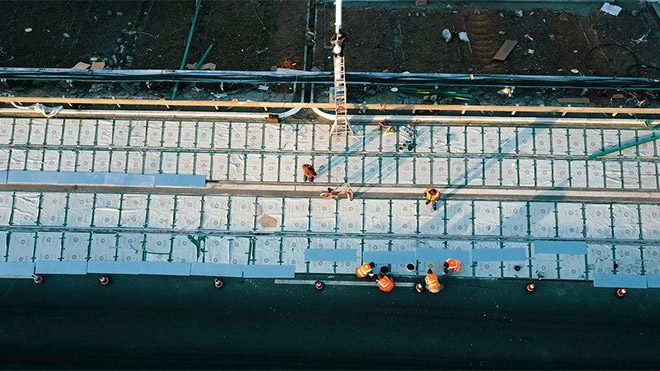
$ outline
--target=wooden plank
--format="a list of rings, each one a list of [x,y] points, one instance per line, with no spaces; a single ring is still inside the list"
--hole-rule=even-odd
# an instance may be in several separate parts
[[[495,55],[493,57],[494,60],[503,61],[505,60],[517,44],[517,41],[513,40],[506,40],[502,45]]]
[[[299,108],[308,109],[315,108],[335,111],[335,105],[331,103],[268,102],[254,101],[214,101],[178,100],[117,99],[91,98],[26,97],[0,97],[0,103],[19,103],[66,104],[109,105],[157,106],[200,107],[269,108]],[[660,115],[660,108],[634,108],[612,107],[574,107],[552,106],[509,106],[487,105],[443,105],[421,104],[361,104],[347,103],[344,108],[349,109],[386,111],[437,111],[480,112],[484,111],[493,112],[568,113],[589,113],[622,114]]]

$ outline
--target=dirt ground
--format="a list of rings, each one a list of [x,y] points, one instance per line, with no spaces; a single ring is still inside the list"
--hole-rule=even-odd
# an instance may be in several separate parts
[[[3,10],[0,14],[0,67],[71,67],[79,61],[89,62],[91,57],[106,61],[107,68],[170,69],[179,67],[195,9],[195,1],[1,1]],[[268,70],[286,58],[302,67],[305,42],[307,3],[301,0],[204,0],[189,55],[189,63],[196,63],[210,44],[215,44],[207,61],[217,64],[217,69],[242,70]]]
[[[660,43],[657,20],[648,7],[635,16],[628,8],[615,17],[596,10],[585,15],[548,10],[525,10],[520,17],[512,10],[503,11],[468,8],[432,8],[390,9],[383,7],[353,7],[344,8],[344,21],[348,39],[346,55],[348,70],[363,71],[539,74],[570,75],[576,70],[582,75],[633,76],[657,77]],[[178,1],[143,0],[139,1],[39,1],[1,1],[3,10],[0,14],[0,67],[71,67],[79,61],[105,60],[106,68],[139,69],[172,69],[179,68],[194,11],[194,0]],[[306,33],[307,0],[204,0],[187,63],[196,63],[210,44],[214,45],[207,61],[224,70],[268,70],[288,59],[290,68],[303,69],[305,46],[308,40]],[[313,66],[325,70],[331,70],[329,41],[334,21],[334,7],[318,2],[315,8],[315,48]],[[506,39],[517,40],[518,44],[505,62],[498,62],[491,59]],[[454,32],[454,39],[446,44],[440,34],[445,27]],[[456,34],[466,30],[471,42],[460,42]]]
[[[633,76],[659,76],[658,68],[642,68],[640,64],[657,65],[660,56],[660,38],[657,25],[649,8],[634,16],[625,10],[615,17],[596,10],[585,16],[546,10],[525,10],[521,18],[512,11],[483,10],[475,9],[444,10],[365,8],[345,9],[343,17],[348,40],[346,63],[348,69],[369,71],[454,72],[571,75],[574,68],[584,75]],[[333,31],[334,10],[330,7],[319,7],[317,11],[317,37],[324,30],[326,39]],[[491,59],[506,39],[519,42],[506,61],[500,62]],[[329,49],[317,43],[315,66],[321,69],[330,69]],[[447,44],[441,34],[445,27],[453,33],[453,40]],[[457,33],[467,31],[470,43],[459,42]],[[637,44],[631,40],[640,38],[647,33],[646,40]]]

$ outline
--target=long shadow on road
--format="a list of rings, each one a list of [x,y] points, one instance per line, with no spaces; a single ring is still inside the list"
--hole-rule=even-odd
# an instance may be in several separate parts
[[[381,294],[373,287],[328,286],[319,293],[308,285],[275,285],[272,280],[227,279],[224,289],[215,290],[209,279],[195,278],[117,276],[108,287],[101,287],[95,277],[48,277],[42,286],[27,280],[1,280],[0,357],[5,368],[371,368],[514,368],[518,369],[595,368],[654,368],[660,364],[660,315],[656,309],[660,303],[660,297],[655,290],[632,290],[625,299],[617,299],[612,290],[594,289],[590,283],[541,281],[535,294],[525,294],[522,280],[501,280],[448,279],[447,288],[438,295],[419,294],[408,288],[398,288],[390,294]]]

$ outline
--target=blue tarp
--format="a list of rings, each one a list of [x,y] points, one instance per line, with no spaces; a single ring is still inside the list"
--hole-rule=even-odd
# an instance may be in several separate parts
[[[206,263],[192,263],[191,268],[190,275],[195,276],[229,277],[243,277],[243,272],[244,266],[239,264],[228,264]]]
[[[353,262],[356,260],[357,252],[355,249],[308,249],[304,251],[306,261],[348,261]]]
[[[582,255],[587,254],[587,243],[584,241],[562,241],[540,240],[535,240],[533,243],[535,254],[565,254]]]
[[[36,261],[35,266],[35,272],[38,274],[51,274],[74,275],[83,275],[87,274],[87,261]]]
[[[28,277],[33,276],[35,268],[35,264],[31,262],[0,262],[0,276],[9,277]]]
[[[104,274],[139,274],[140,270],[140,262],[107,261],[101,261],[89,260],[87,267],[87,273]]]
[[[246,278],[294,278],[295,274],[295,265],[247,265],[243,267],[243,276]]]
[[[190,276],[191,272],[191,263],[167,262],[140,262],[140,268],[139,273],[149,275],[157,275],[180,276]]]
[[[204,188],[206,184],[206,177],[199,175],[173,174],[157,174],[155,177],[155,186],[170,187],[199,187]]]
[[[363,261],[368,262],[373,262],[381,264],[396,264],[415,263],[416,259],[415,251],[364,251],[363,256]]]
[[[624,288],[647,288],[647,277],[639,275],[594,273],[594,287]]]
[[[425,262],[434,261],[441,261],[443,262],[450,258],[456,259],[464,264],[470,261],[469,252],[467,251],[451,249],[433,248],[416,248],[417,260]]]
[[[527,249],[521,248],[494,248],[492,249],[474,249],[472,252],[472,257],[473,261],[521,261],[527,259]]]

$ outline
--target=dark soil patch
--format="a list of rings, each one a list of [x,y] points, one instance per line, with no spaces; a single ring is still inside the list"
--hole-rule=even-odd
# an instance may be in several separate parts
[[[597,11],[584,16],[548,10],[526,10],[521,18],[511,11],[481,10],[477,9],[443,10],[364,8],[351,8],[344,11],[344,27],[349,39],[346,54],[348,69],[368,71],[483,73],[542,74],[572,74],[571,69],[577,69],[581,75],[623,76],[629,74],[637,76],[659,76],[658,70],[651,68],[644,69],[638,64],[657,65],[660,47],[660,34],[649,10],[635,16],[624,10],[616,17]],[[319,43],[319,35],[324,29],[326,40],[332,32],[334,12],[331,7],[320,8],[317,13],[317,44],[315,64],[319,69],[330,69],[329,48]],[[505,62],[492,61],[492,57],[506,39],[517,40],[518,44]],[[454,33],[454,39],[446,44],[440,33],[446,27]],[[459,41],[456,34],[466,30],[471,40],[469,44]],[[646,42],[632,42],[647,33]],[[526,33],[533,39],[525,38]]]
[[[71,67],[79,61],[89,62],[92,56],[105,61],[108,68],[134,68],[167,69],[179,67],[195,9],[195,1],[184,1],[10,1],[2,2],[3,11],[0,15],[0,67]],[[303,0],[204,0],[187,63],[197,62],[209,45],[215,44],[207,60],[216,64],[218,69],[241,70],[268,70],[286,58],[297,64],[294,68],[302,68],[307,5]],[[24,32],[27,27],[32,28],[32,32]]]

